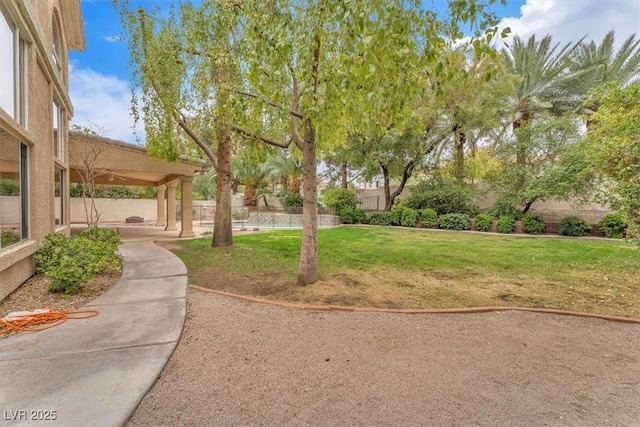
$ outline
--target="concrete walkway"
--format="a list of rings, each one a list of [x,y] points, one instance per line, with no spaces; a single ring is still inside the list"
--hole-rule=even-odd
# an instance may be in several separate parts
[[[185,266],[175,255],[145,239],[139,240],[124,233],[126,241],[119,250],[124,258],[123,275],[115,286],[84,308],[99,310],[99,316],[81,320],[70,320],[59,326],[39,333],[25,333],[0,341],[0,425],[118,426],[125,423],[157,378],[176,347],[185,322],[187,278]]]

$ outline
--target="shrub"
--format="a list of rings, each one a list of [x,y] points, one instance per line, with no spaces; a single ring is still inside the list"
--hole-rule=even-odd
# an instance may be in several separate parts
[[[386,226],[391,225],[391,212],[385,212],[373,212],[369,214],[367,221],[370,225],[384,225]]]
[[[591,225],[583,219],[579,217],[575,216],[571,216],[565,218],[560,221],[559,226],[559,234],[565,236],[584,236],[588,235],[591,229]]]
[[[427,208],[422,211],[421,216],[422,223],[424,227],[429,228],[437,228],[438,224],[438,218],[437,213],[434,209]]]
[[[495,202],[493,206],[489,209],[489,213],[498,219],[502,216],[510,216],[518,220],[522,218],[523,214],[516,208],[513,205],[510,200],[504,199],[500,199]]]
[[[284,208],[299,208],[303,207],[303,200],[302,196],[298,193],[291,193],[287,191],[283,191],[277,196],[281,204]]]
[[[464,213],[470,215],[474,215],[479,211],[474,201],[474,190],[468,186],[456,183],[443,181],[445,182],[429,182],[421,183],[413,189],[411,195],[405,200],[406,206],[417,210],[429,208],[435,210],[438,215],[453,213]]]
[[[515,225],[516,221],[514,217],[506,215],[504,215],[498,218],[497,225],[497,232],[505,234],[509,234],[513,233],[515,229]]]
[[[476,216],[475,221],[475,228],[478,232],[479,231],[485,232],[490,230],[493,218],[491,215],[487,214],[480,214]]]
[[[396,207],[395,207],[390,211],[389,220],[389,225],[393,225],[396,226],[401,224],[402,215],[403,211],[407,208],[401,205]]]
[[[82,283],[105,271],[112,270],[119,270],[121,258],[116,252],[121,238],[116,232],[108,230],[96,231],[90,229],[79,235],[69,238],[58,233],[51,233],[46,236],[42,247],[36,252],[35,257],[38,271],[52,279],[48,289],[53,292],[62,292],[67,295],[78,292]]]
[[[526,233],[533,234],[541,234],[544,230],[545,226],[545,222],[543,217],[539,215],[535,214],[530,214],[524,216],[522,220],[523,224],[523,229]]]
[[[0,232],[0,248],[6,247],[12,245],[21,241],[20,234],[19,236],[16,232],[9,230],[5,230]]]
[[[359,202],[356,191],[342,188],[329,188],[322,191],[322,203],[327,207],[335,210],[335,212],[339,212],[344,208],[350,208],[355,209],[359,207]]]
[[[440,228],[448,230],[469,230],[471,225],[469,215],[461,213],[449,213],[451,214],[440,215],[439,220]]]
[[[343,207],[339,212],[339,216],[343,224],[359,224],[365,222],[366,216],[364,210],[357,208]]]
[[[604,216],[598,223],[598,227],[601,232],[603,232],[606,237],[611,238],[616,238],[620,239],[625,237],[627,233],[628,225],[628,221],[624,215],[620,213],[612,213]]]
[[[415,227],[420,216],[417,210],[409,208],[403,208],[401,212],[400,225],[407,227]]]

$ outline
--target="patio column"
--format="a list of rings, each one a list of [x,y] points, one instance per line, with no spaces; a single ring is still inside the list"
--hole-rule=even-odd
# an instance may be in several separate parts
[[[176,222],[176,194],[177,180],[166,183],[167,189],[167,221],[165,229],[167,231],[177,231]]]
[[[157,187],[157,226],[166,226],[165,208],[165,195],[166,185],[161,185]]]
[[[182,214],[181,225],[181,230],[179,236],[186,238],[195,236],[193,229],[192,182],[194,178],[193,176],[183,176],[180,178],[181,184],[181,210]]]

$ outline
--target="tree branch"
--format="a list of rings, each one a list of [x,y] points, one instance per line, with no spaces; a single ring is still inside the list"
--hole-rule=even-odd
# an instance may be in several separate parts
[[[273,101],[267,99],[258,95],[238,90],[238,91],[235,92],[237,93],[244,96],[250,97],[256,99],[260,99],[267,103],[267,104],[277,108],[282,108],[284,107],[280,105]],[[304,119],[306,117],[305,116],[298,112],[294,110],[289,110],[290,114],[295,117]]]
[[[290,145],[290,143],[281,143],[252,133],[241,127],[231,124],[231,130],[237,132],[246,139],[250,139],[265,143],[266,144],[281,148],[288,148]]]
[[[175,110],[173,114],[179,125],[190,138],[202,149],[212,162],[214,169],[218,170],[218,165],[217,158],[216,154],[211,150],[210,146],[203,141],[188,125],[184,116],[176,111]]]

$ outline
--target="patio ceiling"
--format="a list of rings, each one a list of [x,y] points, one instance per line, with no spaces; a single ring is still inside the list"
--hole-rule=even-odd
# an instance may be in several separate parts
[[[192,176],[202,168],[200,164],[183,160],[172,162],[149,157],[144,147],[107,138],[75,131],[69,131],[69,146],[70,180],[74,183],[82,183],[87,164],[92,164],[93,171],[96,175],[95,182],[99,184],[114,185],[148,186],[155,187],[177,179],[183,176]]]

